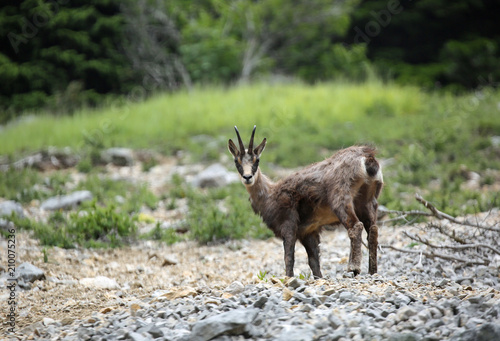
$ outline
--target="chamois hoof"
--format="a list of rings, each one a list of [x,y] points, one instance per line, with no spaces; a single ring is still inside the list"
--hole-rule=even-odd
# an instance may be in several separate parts
[[[359,270],[361,269],[348,269],[348,271],[353,273],[353,276],[355,276],[359,275],[361,271]]]

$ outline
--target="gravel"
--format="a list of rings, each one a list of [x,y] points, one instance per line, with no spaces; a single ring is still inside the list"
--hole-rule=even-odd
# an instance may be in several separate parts
[[[268,276],[263,280],[235,281],[223,287],[214,287],[202,285],[198,287],[173,287],[154,291],[141,297],[119,291],[122,298],[117,298],[118,308],[93,312],[89,317],[66,324],[59,320],[45,318],[40,322],[26,328],[22,338],[28,338],[34,335],[40,338],[56,340],[238,340],[246,339],[261,340],[438,340],[500,340],[500,299],[498,273],[489,268],[481,270],[483,277],[494,283],[494,287],[456,282],[462,276],[478,271],[472,267],[456,271],[445,283],[434,271],[437,265],[444,269],[450,265],[443,261],[424,260],[424,271],[408,271],[409,264],[397,252],[385,252],[382,257],[384,268],[396,267],[401,269],[398,273],[389,275],[383,273],[374,275],[362,274],[353,278],[344,278],[342,271],[332,276],[318,280],[287,279]]]

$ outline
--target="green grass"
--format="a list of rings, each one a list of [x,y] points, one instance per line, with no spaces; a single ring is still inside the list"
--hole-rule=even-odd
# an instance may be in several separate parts
[[[182,92],[157,96],[142,103],[122,103],[97,111],[84,110],[68,116],[39,115],[35,118],[11,124],[0,132],[0,139],[5,142],[0,145],[0,155],[8,155],[16,152],[35,150],[49,145],[82,148],[89,144],[102,142],[105,146],[122,145],[141,148],[153,146],[165,151],[188,147],[190,137],[197,134],[222,135],[232,135],[232,127],[237,124],[243,131],[250,130],[254,124],[260,126],[258,133],[266,135],[276,143],[284,143],[281,137],[289,135],[288,129],[305,122],[306,133],[330,128],[330,134],[335,134],[336,123],[356,120],[366,117],[366,111],[375,117],[380,107],[389,108],[390,116],[405,116],[420,112],[425,103],[424,94],[415,88],[371,82],[359,85],[344,83],[329,83],[310,86],[298,83],[275,85],[257,84],[226,89],[222,87],[198,88],[189,93]]]
[[[71,146],[84,153],[79,169],[91,175],[79,188],[91,189],[101,206],[114,205],[116,196],[124,197],[126,202],[118,207],[123,214],[134,214],[144,205],[154,208],[159,200],[145,188],[126,183],[102,179],[95,175],[95,154],[104,147],[123,146],[135,148],[152,148],[168,154],[181,150],[190,152],[194,160],[217,161],[222,153],[227,153],[227,138],[235,138],[233,126],[237,124],[246,142],[255,123],[258,127],[256,139],[269,138],[261,163],[264,172],[271,172],[273,163],[285,167],[300,167],[329,156],[337,149],[359,143],[371,143],[377,145],[380,159],[389,161],[384,168],[385,187],[379,202],[392,209],[406,209],[421,208],[413,198],[417,191],[440,209],[453,215],[484,211],[499,205],[500,197],[487,186],[500,181],[500,147],[492,145],[492,136],[500,136],[500,91],[488,88],[476,92],[458,96],[443,92],[427,93],[415,87],[372,81],[364,84],[337,82],[308,85],[299,83],[283,84],[254,84],[229,88],[219,87],[196,88],[191,92],[158,95],[142,103],[122,103],[99,110],[78,112],[72,116],[56,117],[45,114],[31,119],[12,123],[0,130],[0,154],[14,159],[20,154],[49,146]],[[270,234],[251,210],[244,187],[238,184],[222,189],[199,191],[187,188],[180,179],[175,179],[167,196],[168,206],[174,209],[177,198],[187,197],[189,202],[189,237],[204,243],[232,238],[266,237]],[[47,179],[33,170],[6,172],[0,178],[0,197],[26,202],[65,192],[63,175],[54,175]],[[480,173],[482,187],[478,190],[462,190],[469,171]],[[157,230],[150,237],[170,243],[177,237]]]

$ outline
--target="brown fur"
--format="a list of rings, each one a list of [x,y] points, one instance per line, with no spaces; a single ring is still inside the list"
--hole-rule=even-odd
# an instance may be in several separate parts
[[[294,249],[297,239],[301,242],[308,253],[309,265],[315,277],[322,277],[319,261],[319,248],[320,236],[323,226],[340,222],[346,227],[351,243],[351,248],[348,269],[356,274],[360,273],[361,253],[361,235],[364,227],[368,235],[369,257],[369,273],[377,273],[378,228],[375,224],[377,219],[377,200],[383,184],[382,175],[379,164],[375,158],[375,149],[368,146],[354,146],[339,151],[329,158],[309,166],[275,183],[265,176],[258,167],[258,160],[265,146],[265,140],[255,149],[237,153],[233,142],[229,141],[229,149],[235,158],[235,162],[257,163],[257,167],[251,167],[252,174],[239,171],[246,186],[254,212],[260,215],[267,226],[283,241],[285,253],[286,276],[293,276],[294,256]],[[253,133],[250,145],[253,146]]]

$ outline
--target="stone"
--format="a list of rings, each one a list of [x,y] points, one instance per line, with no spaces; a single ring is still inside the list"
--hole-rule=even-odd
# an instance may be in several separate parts
[[[264,306],[267,302],[268,301],[268,297],[266,296],[261,296],[254,302],[253,306],[260,309],[264,307]]]
[[[10,200],[8,201],[0,202],[0,217],[10,217],[14,212],[18,218],[24,218],[23,206],[15,201]]]
[[[101,161],[104,163],[111,163],[117,166],[132,166],[134,163],[134,154],[132,150],[128,148],[120,148],[114,147],[116,148],[111,148],[104,150],[101,154]]]
[[[292,325],[285,325],[276,341],[310,341],[314,340],[315,332],[314,326],[308,325],[298,325],[300,326]]]
[[[247,326],[255,319],[259,310],[252,308],[249,309],[245,308],[238,309],[219,314],[197,322],[193,325],[192,332],[190,335],[190,340],[197,340],[206,341],[222,334],[241,335],[247,330]]]
[[[55,321],[55,320],[51,318],[45,317],[42,321],[44,326],[48,326],[56,322]]]
[[[92,200],[93,196],[91,192],[86,190],[81,191],[77,191],[67,195],[63,195],[50,198],[46,200],[42,203],[40,207],[41,209],[50,211],[53,210],[66,209],[73,208],[77,206],[84,201],[88,201]]]
[[[294,295],[294,293],[289,289],[285,287],[284,289],[283,287],[283,296],[282,296],[284,301],[289,301]]]
[[[354,296],[353,295],[351,292],[347,291],[344,291],[339,294],[339,299],[344,302],[347,301],[352,301]]]
[[[177,265],[178,263],[178,259],[173,256],[164,256],[163,258],[162,267],[167,266],[173,265]]]
[[[330,321],[330,325],[333,329],[337,329],[344,324],[342,320],[334,314],[332,312],[328,317],[329,323]]]
[[[245,288],[243,284],[242,283],[238,281],[233,281],[225,290],[225,292],[235,295],[239,294],[243,292]]]
[[[296,288],[300,287],[303,283],[304,282],[295,277],[291,277],[286,283],[286,287],[287,286],[293,289],[298,289]]]
[[[190,287],[183,287],[185,288],[172,289],[172,290],[161,295],[160,297],[164,297],[169,300],[171,300],[179,298],[183,298],[191,296],[193,297],[197,295],[197,294],[196,290]]]
[[[120,287],[116,281],[116,280],[103,276],[98,276],[94,278],[84,278],[79,281],[79,283],[87,287],[89,287],[99,289],[106,289],[111,290],[116,289],[120,289]]]
[[[464,332],[458,337],[458,340],[465,341],[485,341],[500,340],[500,325],[492,323],[486,323],[482,325]]]
[[[23,263],[17,267],[16,272],[17,278],[27,283],[32,283],[37,280],[45,279],[45,274],[43,270],[29,263],[25,262]]]
[[[398,310],[396,314],[397,318],[401,321],[405,321],[409,319],[412,316],[416,315],[418,312],[414,309],[412,307],[406,306],[404,306]]]
[[[146,341],[152,339],[147,337],[146,337],[139,333],[135,332],[129,332],[128,335],[128,340],[135,341]]]
[[[414,332],[410,332],[404,331],[406,332],[399,333],[395,333],[390,336],[389,341],[417,341],[421,339],[418,334],[412,333]]]
[[[203,188],[210,187],[221,187],[239,181],[239,177],[236,173],[228,171],[222,164],[217,163],[208,167],[199,173],[190,180],[189,183],[194,186]]]

